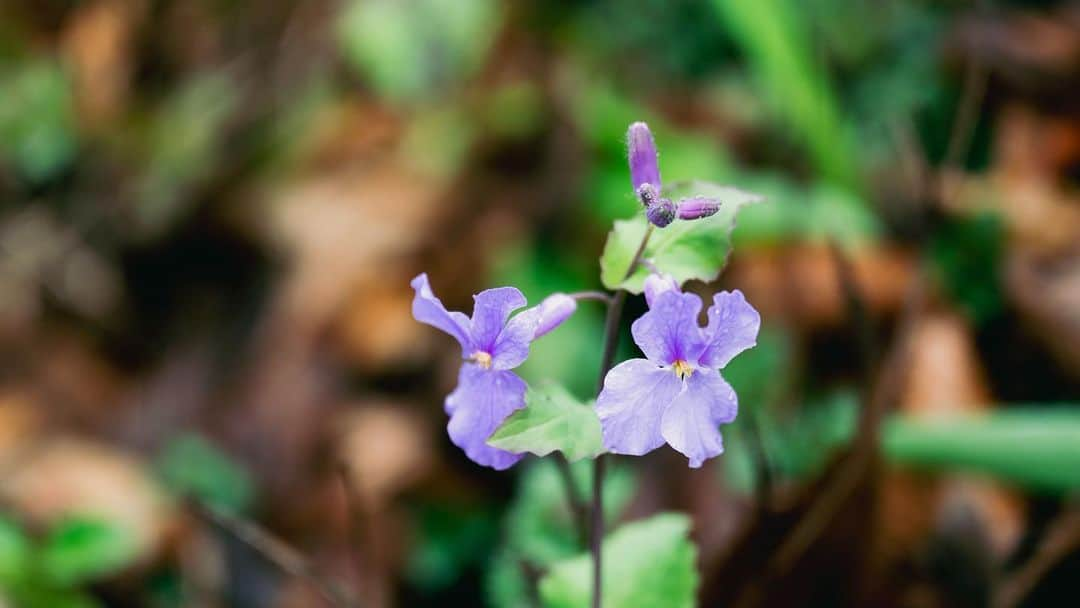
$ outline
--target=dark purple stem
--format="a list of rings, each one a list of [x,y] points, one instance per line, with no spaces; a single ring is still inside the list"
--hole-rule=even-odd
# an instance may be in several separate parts
[[[592,608],[602,608],[602,545],[604,533],[603,496],[603,481],[605,469],[605,457],[601,454],[594,460],[593,477],[593,492],[590,546],[593,559],[593,585]],[[598,380],[597,395],[602,390],[605,377],[613,365],[619,336],[619,328],[627,292],[621,287],[609,301],[605,324],[604,344]],[[622,281],[630,278],[640,262],[654,227],[650,225],[647,229],[639,246]]]

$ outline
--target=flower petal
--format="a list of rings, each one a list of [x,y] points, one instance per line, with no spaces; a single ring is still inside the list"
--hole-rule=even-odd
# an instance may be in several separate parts
[[[643,122],[636,122],[630,125],[627,135],[628,157],[633,188],[636,194],[643,184],[651,184],[657,194],[661,191],[661,180],[658,165],[658,156],[652,135],[647,125]]]
[[[466,355],[472,348],[470,333],[471,320],[463,313],[447,311],[441,301],[433,294],[426,273],[422,273],[412,280],[411,285],[415,291],[412,307],[413,316],[419,321],[442,330],[457,339]]]
[[[605,377],[604,386],[596,401],[596,411],[601,421],[604,446],[613,453],[642,455],[665,443],[660,431],[661,420],[665,411],[683,388],[682,383],[671,369],[660,367],[646,359],[632,359],[615,366]]]
[[[644,283],[644,295],[648,306],[652,308],[655,301],[660,294],[669,291],[679,291],[679,283],[670,275],[659,273],[652,273],[646,279]]]
[[[685,380],[685,389],[672,403],[664,413],[661,428],[662,436],[672,447],[688,457],[690,467],[699,468],[705,460],[723,452],[723,442],[718,426],[733,421],[737,413],[737,397],[732,387],[713,369],[699,368]]]
[[[654,297],[652,307],[632,324],[632,334],[636,343],[649,360],[662,365],[669,365],[679,359],[695,363],[705,345],[705,338],[701,328],[698,324],[698,316],[702,305],[701,300],[697,295],[672,290],[660,293]]]
[[[447,429],[452,442],[463,450],[470,459],[479,464],[500,470],[509,468],[523,456],[488,446],[485,442],[513,412],[525,406],[526,383],[513,372],[502,370],[487,370],[475,365],[466,363],[461,367],[457,388],[446,398],[445,409],[451,415]]]
[[[714,295],[714,303],[707,312],[709,320],[705,333],[708,338],[708,345],[700,359],[701,365],[713,368],[722,368],[739,353],[756,345],[756,340],[761,321],[760,315],[746,300],[740,290],[729,292],[719,292]]]
[[[528,355],[531,342],[533,340],[541,319],[541,311],[539,307],[533,307],[515,315],[506,325],[499,334],[495,342],[489,351],[492,356],[492,367],[501,370],[512,369],[524,362]]]
[[[527,358],[531,341],[553,330],[564,321],[576,310],[577,304],[573,298],[563,293],[556,293],[544,299],[540,305],[530,308],[515,315],[502,330],[490,352],[493,358],[493,367],[497,369],[511,369],[517,367]]]
[[[486,290],[474,296],[474,308],[472,317],[471,336],[475,347],[490,354],[512,311],[525,305],[526,300],[523,294],[517,289],[513,287],[501,287]]]

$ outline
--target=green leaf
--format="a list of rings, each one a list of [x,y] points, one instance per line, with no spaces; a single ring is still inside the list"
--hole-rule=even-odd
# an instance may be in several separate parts
[[[42,546],[39,558],[42,571],[47,578],[61,586],[74,586],[114,572],[127,566],[137,553],[134,539],[128,530],[101,520],[81,517],[73,517],[60,523],[52,530]]]
[[[731,235],[739,209],[746,205],[761,201],[761,196],[733,188],[695,180],[669,193],[674,198],[696,195],[718,198],[723,204],[719,212],[708,218],[691,221],[677,220],[665,228],[655,228],[642,257],[663,272],[672,275],[680,284],[693,279],[709,282],[716,278],[726,262],[731,243]],[[610,289],[624,289],[639,294],[650,270],[642,264],[628,279],[624,279],[635,254],[645,234],[648,224],[644,215],[640,213],[632,219],[617,221],[609,236],[600,260],[602,282]]]
[[[353,0],[346,4],[337,24],[338,41],[344,58],[383,98],[396,103],[421,102],[445,98],[446,91],[460,85],[481,66],[494,41],[501,18],[500,4],[492,0],[418,0],[407,2],[392,0]]]
[[[24,532],[14,521],[0,516],[0,585],[10,584],[14,581],[21,579],[25,574],[30,554],[30,543]]]
[[[0,588],[0,605],[8,606],[3,601],[11,599],[11,605],[21,608],[101,608],[101,604],[89,594],[77,589],[59,588],[41,584],[22,582],[8,588]]]
[[[580,403],[565,389],[553,382],[536,387],[531,387],[526,396],[526,406],[509,417],[487,442],[490,446],[516,453],[531,453],[541,457],[560,450],[570,462],[594,457],[604,452],[601,436],[600,422],[591,404]]]
[[[624,526],[606,538],[603,545],[604,606],[608,608],[689,608],[693,607],[698,578],[695,568],[696,550],[688,538],[690,519],[680,514],[660,514],[649,519]],[[592,582],[592,557],[584,554],[555,565],[540,583],[540,593],[546,608],[584,608],[590,605]]]
[[[1018,408],[981,415],[958,416],[939,419],[920,419],[897,417],[888,422],[883,432],[883,445],[886,455],[895,462],[930,468],[960,469],[984,473],[1028,487],[1051,492],[1062,492],[1080,488],[1080,414],[1075,411],[1080,404],[1069,404],[1059,408]]]
[[[77,142],[70,81],[63,69],[54,62],[42,60],[24,64],[15,69],[0,74],[0,89],[3,93],[4,102],[0,106],[0,155],[13,164],[20,173],[31,181],[40,182],[50,179],[70,164],[76,152]]]
[[[158,462],[159,474],[171,491],[182,496],[190,496],[214,509],[230,513],[242,512],[250,506],[254,497],[253,483],[245,470],[240,467],[206,440],[198,435],[182,435],[169,443]]]
[[[405,574],[410,584],[425,594],[438,593],[458,582],[468,569],[482,566],[484,561],[491,553],[497,537],[497,521],[489,510],[473,504],[450,504],[446,500],[418,505],[413,514],[415,545],[408,557]]]
[[[712,0],[718,15],[727,28],[733,40],[745,54],[753,74],[761,89],[762,98],[770,101],[770,108],[800,139],[821,174],[840,185],[856,185],[858,154],[853,154],[851,134],[841,119],[839,105],[828,77],[814,60],[816,56],[810,34],[811,26],[803,14],[796,10],[798,3],[787,0]]]

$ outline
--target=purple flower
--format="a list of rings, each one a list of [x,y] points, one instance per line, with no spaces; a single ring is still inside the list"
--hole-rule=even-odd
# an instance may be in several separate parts
[[[670,224],[676,217],[686,220],[699,219],[713,215],[718,211],[721,203],[717,199],[698,197],[681,199],[678,204],[662,196],[662,185],[658,164],[658,155],[652,135],[647,125],[643,122],[636,122],[630,125],[627,135],[628,157],[633,189],[645,208],[648,221],[658,227],[662,228]]]
[[[698,296],[681,292],[661,279],[654,282],[649,310],[632,324],[632,335],[647,359],[631,359],[616,366],[607,375],[595,406],[602,424],[604,446],[613,453],[643,455],[666,442],[689,458],[689,465],[695,468],[724,450],[718,426],[733,421],[737,413],[737,398],[733,389],[718,372],[737,354],[755,345],[761,317],[739,291],[716,293],[708,313],[708,325],[703,328],[697,324],[702,302]]]
[[[502,470],[514,465],[523,456],[488,446],[486,441],[508,416],[525,405],[526,383],[511,370],[526,360],[532,340],[550,331],[572,314],[577,302],[565,294],[556,294],[545,299],[539,306],[525,310],[511,318],[512,312],[526,305],[526,299],[517,288],[505,287],[486,290],[474,296],[474,310],[471,318],[460,312],[448,311],[432,291],[426,274],[420,274],[410,282],[415,291],[412,309],[417,320],[442,330],[454,337],[461,346],[464,361],[460,370],[457,387],[445,400],[445,410],[449,416],[448,433],[453,443],[464,450],[468,457],[479,464]]]

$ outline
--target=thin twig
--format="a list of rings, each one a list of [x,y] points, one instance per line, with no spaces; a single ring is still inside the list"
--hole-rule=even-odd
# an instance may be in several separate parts
[[[992,608],[1012,608],[1020,604],[1046,575],[1065,558],[1080,550],[1080,510],[1073,508],[1057,517],[1044,532],[1042,539],[1031,558],[999,584],[993,596]]]
[[[331,605],[337,607],[356,608],[358,604],[343,587],[339,582],[326,580],[318,575],[304,556],[289,544],[254,523],[198,503],[191,503],[191,511],[203,519],[208,521],[249,547],[287,574],[305,581],[314,589]]]
[[[567,294],[567,295],[576,300],[581,301],[597,301],[610,304],[612,298],[609,294],[599,291],[581,291]]]
[[[336,467],[343,497],[346,522],[345,520],[346,551],[357,581],[356,596],[363,597],[365,582],[370,590],[371,581],[367,574],[364,562],[356,549],[358,538],[355,528],[358,511],[355,499],[357,495],[352,470],[347,463],[342,462]],[[369,595],[368,602],[373,599]],[[376,555],[371,558],[376,559]]]
[[[986,92],[989,73],[978,56],[973,54],[966,68],[962,96],[952,126],[946,150],[939,172],[938,189],[941,203],[951,203],[954,192],[948,189],[948,176],[960,170],[966,161],[977,116]]]

